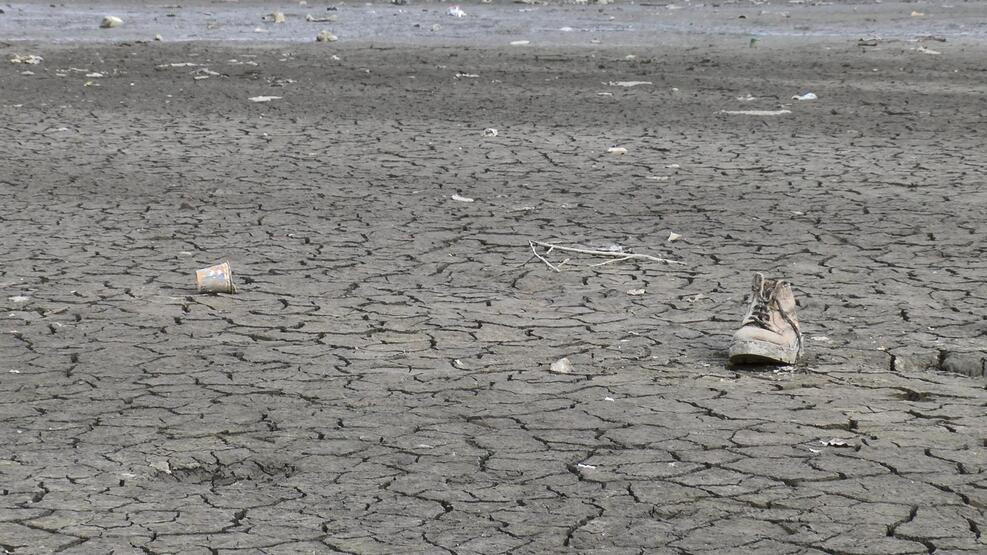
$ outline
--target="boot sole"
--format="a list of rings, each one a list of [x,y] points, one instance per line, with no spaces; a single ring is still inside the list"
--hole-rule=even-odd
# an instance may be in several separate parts
[[[732,344],[729,353],[729,359],[731,363],[740,365],[749,364],[786,364],[791,365],[797,363],[798,351],[770,343],[757,341],[743,341]]]

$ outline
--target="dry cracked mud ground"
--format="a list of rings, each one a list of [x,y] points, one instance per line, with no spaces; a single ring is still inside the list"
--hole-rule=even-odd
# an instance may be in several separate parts
[[[983,376],[987,330],[984,47],[977,43],[928,43],[935,56],[904,40],[861,49],[854,39],[748,48],[745,42],[713,37],[700,47],[475,48],[125,43],[0,47],[0,232],[0,438],[0,549],[8,553],[547,553],[983,553],[987,548],[987,393]],[[809,347],[799,369],[729,369],[724,356],[754,270],[792,280]],[[531,256],[530,239],[599,248],[614,246],[684,261],[684,266],[572,256],[558,274]],[[192,270],[229,258],[241,290],[237,295],[196,295]],[[45,57],[37,66],[8,64],[7,57],[29,51]],[[552,360],[570,357],[574,374],[549,373]],[[734,115],[726,111],[790,109],[781,116]],[[808,89],[820,97],[808,103],[789,98]],[[246,100],[259,95],[283,97],[265,104]],[[652,85],[612,86],[615,81],[650,81]]]

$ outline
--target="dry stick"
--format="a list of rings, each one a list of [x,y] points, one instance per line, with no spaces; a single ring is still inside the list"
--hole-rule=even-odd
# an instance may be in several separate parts
[[[530,241],[529,240],[529,244],[534,255],[536,257],[547,265],[551,269],[556,272],[561,272],[561,270],[552,264],[546,259],[537,252],[535,246],[534,242]]]
[[[595,250],[561,246],[539,241],[529,240],[532,250],[540,259],[545,260],[535,252],[535,245],[549,248],[550,250],[555,249],[570,252],[600,256],[604,256],[618,258],[614,262],[631,259],[638,259],[647,260],[669,264],[679,264],[684,265],[684,262],[660,258],[645,254]]]

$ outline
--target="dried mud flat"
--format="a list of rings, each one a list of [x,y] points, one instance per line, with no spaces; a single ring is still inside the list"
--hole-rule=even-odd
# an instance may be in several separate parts
[[[0,549],[14,553],[580,552],[635,553],[984,553],[986,545],[984,336],[987,332],[984,49],[976,43],[925,44],[888,41],[864,50],[854,40],[758,46],[713,36],[703,48],[473,48],[282,45],[130,44],[0,47],[0,232],[0,422]],[[794,283],[808,346],[807,362],[795,371],[727,369],[725,353],[754,270],[787,277]],[[530,255],[529,239],[638,252],[684,261],[684,267],[637,260],[592,267],[600,258],[572,256],[558,274]],[[190,272],[223,259],[232,261],[240,294],[197,296]],[[6,63],[17,51],[45,57],[34,67]],[[572,360],[573,374],[552,374],[548,366],[562,356]],[[723,112],[783,109],[788,114],[754,117]],[[790,96],[812,90],[819,100],[798,102]]]

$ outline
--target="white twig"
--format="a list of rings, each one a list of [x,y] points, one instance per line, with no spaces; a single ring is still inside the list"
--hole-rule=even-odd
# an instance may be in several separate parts
[[[551,269],[556,272],[561,272],[561,270],[552,264],[546,259],[538,253],[535,247],[535,242],[529,240],[529,244],[534,255],[537,258],[543,262]]]
[[[541,246],[549,249],[549,253],[553,250],[559,250],[569,252],[599,256],[613,257],[617,260],[608,261],[607,263],[616,262],[632,259],[648,260],[668,264],[677,264],[684,265],[684,262],[661,258],[645,254],[596,250],[562,246],[534,240],[529,240],[529,243],[536,256],[548,264],[546,260],[536,252],[535,246]]]

